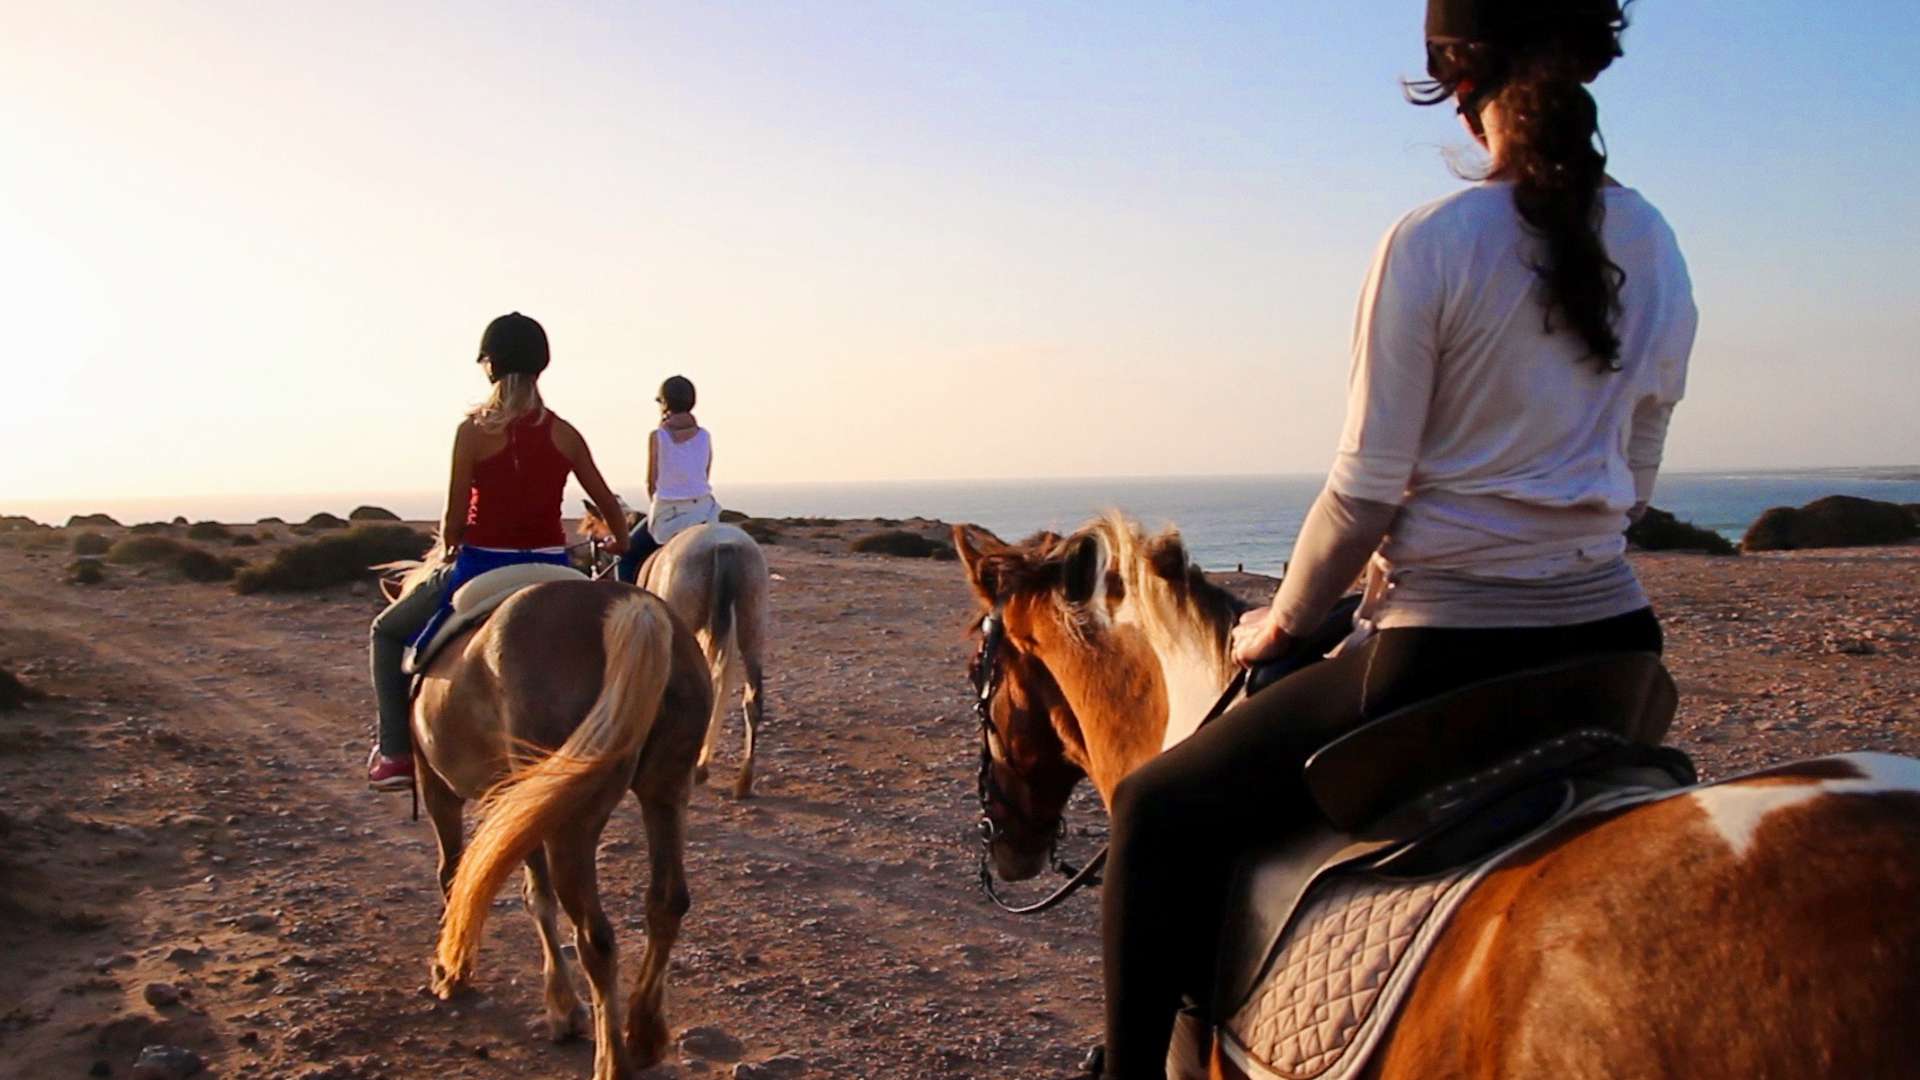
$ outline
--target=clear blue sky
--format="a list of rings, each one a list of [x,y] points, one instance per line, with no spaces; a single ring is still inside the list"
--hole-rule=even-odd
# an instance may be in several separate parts
[[[615,482],[640,476],[652,386],[674,371],[699,381],[723,476],[754,480],[1319,471],[1338,430],[1353,303],[1378,236],[1405,209],[1455,188],[1441,151],[1466,145],[1450,111],[1403,105],[1396,81],[1421,65],[1419,2],[1354,3],[565,5],[16,4],[8,10],[0,119],[0,291],[16,315],[7,368],[25,377],[0,439],[4,497],[435,488],[458,411],[484,390],[469,361],[485,319],[514,307],[544,319],[556,344],[548,400],[585,430]],[[1689,255],[1704,321],[1689,398],[1674,421],[1670,467],[1920,463],[1913,372],[1920,321],[1913,248],[1920,235],[1920,91],[1909,69],[1920,42],[1920,4],[1644,0],[1623,61],[1597,85],[1617,176],[1663,207]]]

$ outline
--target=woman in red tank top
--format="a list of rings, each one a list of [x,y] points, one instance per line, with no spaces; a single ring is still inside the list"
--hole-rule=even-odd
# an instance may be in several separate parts
[[[545,408],[536,381],[549,362],[548,338],[538,322],[517,312],[495,319],[484,333],[478,358],[493,386],[488,400],[468,413],[456,433],[446,511],[439,531],[447,559],[428,582],[388,607],[372,622],[369,657],[379,710],[379,738],[368,761],[369,784],[376,790],[410,790],[414,773],[409,724],[410,694],[402,663],[406,647],[436,629],[451,595],[466,581],[489,570],[524,562],[567,563],[561,510],[566,480],[574,475],[616,533],[609,550],[621,552],[629,541],[620,501],[606,485],[580,432]]]

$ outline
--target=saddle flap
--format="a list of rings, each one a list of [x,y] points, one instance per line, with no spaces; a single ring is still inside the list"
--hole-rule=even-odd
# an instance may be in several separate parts
[[[1671,723],[1677,701],[1674,683],[1655,653],[1623,653],[1589,657],[1476,683],[1389,713],[1328,744],[1310,758],[1304,770],[1308,790],[1328,820],[1341,829],[1357,832],[1395,808],[1459,777],[1482,772],[1522,755],[1529,748],[1585,729],[1608,733],[1642,745],[1656,745]]]
[[[528,587],[551,581],[584,580],[585,576],[573,568],[550,563],[522,563],[508,566],[479,574],[455,591],[449,602],[451,613],[429,641],[409,652],[403,665],[403,671],[409,675],[419,675],[443,647],[461,633],[482,621],[509,598]]]

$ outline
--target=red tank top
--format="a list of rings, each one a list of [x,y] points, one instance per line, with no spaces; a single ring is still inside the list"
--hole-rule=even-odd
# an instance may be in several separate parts
[[[564,490],[572,465],[553,443],[552,428],[555,416],[545,409],[539,414],[518,419],[506,429],[507,445],[474,465],[464,543],[479,547],[525,549],[563,546],[566,540],[561,518]]]

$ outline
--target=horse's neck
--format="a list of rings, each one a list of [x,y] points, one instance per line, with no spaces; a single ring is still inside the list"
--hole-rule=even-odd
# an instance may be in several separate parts
[[[1168,716],[1160,747],[1163,751],[1192,735],[1232,678],[1228,661],[1204,634],[1193,634],[1169,643],[1157,651],[1168,702]]]

